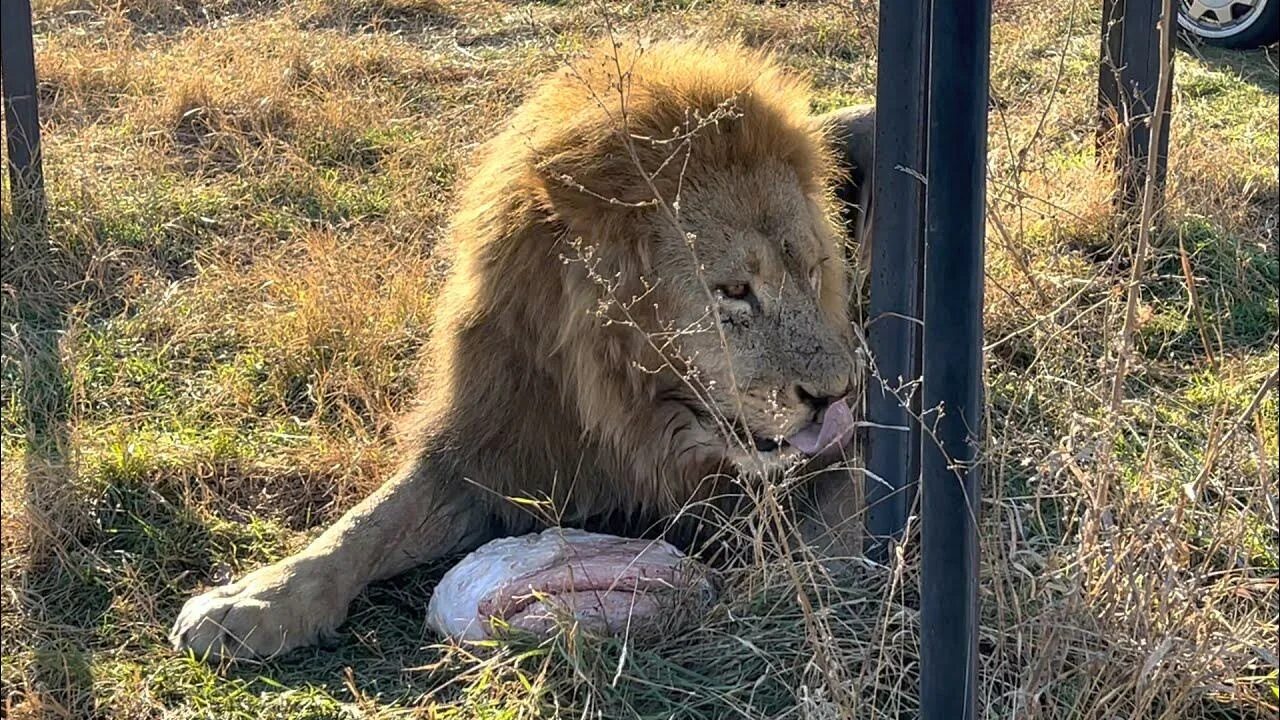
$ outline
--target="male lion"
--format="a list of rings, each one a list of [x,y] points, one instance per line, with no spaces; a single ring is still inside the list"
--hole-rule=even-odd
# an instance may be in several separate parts
[[[849,274],[831,190],[836,170],[822,124],[809,116],[806,88],[766,54],[736,46],[671,41],[640,48],[611,44],[546,80],[511,118],[510,126],[483,148],[452,227],[453,267],[438,304],[425,391],[407,432],[411,449],[399,472],[301,552],[186,602],[171,633],[175,646],[212,659],[264,656],[311,643],[343,622],[350,602],[368,583],[502,536],[526,533],[545,524],[512,496],[548,501],[560,523],[637,534],[653,529],[672,538],[691,507],[723,507],[744,481],[804,460],[784,439],[814,425],[827,403],[855,391],[859,379],[848,310]],[[847,508],[851,475],[831,473],[835,496],[827,508]],[[859,119],[854,130],[865,135],[871,125]]]

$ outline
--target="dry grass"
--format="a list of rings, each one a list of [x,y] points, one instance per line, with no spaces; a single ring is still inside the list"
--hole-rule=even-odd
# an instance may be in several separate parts
[[[198,588],[283,555],[377,484],[394,458],[390,425],[413,396],[416,350],[429,332],[432,292],[448,261],[433,252],[469,152],[494,132],[537,74],[603,30],[595,4],[440,0],[116,1],[50,0],[35,3],[51,217],[45,237],[3,215],[3,663],[0,675],[5,717],[607,717],[905,717],[915,712],[917,563],[912,546],[892,568],[867,567],[845,585],[796,588],[783,562],[745,569],[728,579],[740,590],[693,635],[639,646],[574,638],[477,654],[436,645],[422,625],[431,570],[375,587],[358,599],[339,644],[220,674],[168,651],[163,636],[182,600]],[[1276,53],[1179,52],[1167,225],[1155,236],[1138,303],[1134,358],[1118,414],[1108,401],[1132,251],[1129,228],[1113,217],[1091,147],[1098,7],[997,2],[994,36],[987,311],[988,422],[980,689],[988,718],[1274,717],[1277,704],[1277,396],[1272,384],[1278,344]],[[816,79],[815,110],[872,97],[875,7],[842,3],[643,2],[611,9],[619,26],[663,34],[687,26],[773,45]]]

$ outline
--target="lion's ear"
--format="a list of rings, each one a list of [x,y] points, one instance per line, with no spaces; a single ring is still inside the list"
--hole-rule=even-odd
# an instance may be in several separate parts
[[[875,127],[875,109],[873,105],[857,105],[838,109],[816,117],[814,121],[837,159],[840,171],[835,192],[841,203],[841,216],[852,242],[848,244],[848,260],[855,270],[854,281],[855,293],[859,292],[869,270],[871,242],[870,209],[874,199],[871,192],[873,167]]]

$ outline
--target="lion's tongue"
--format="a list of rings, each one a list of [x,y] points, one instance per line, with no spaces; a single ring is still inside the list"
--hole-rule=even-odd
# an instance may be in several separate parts
[[[855,428],[852,413],[844,398],[831,403],[824,411],[820,423],[812,423],[787,439],[788,443],[807,455],[814,456],[833,446],[843,446],[849,441]]]

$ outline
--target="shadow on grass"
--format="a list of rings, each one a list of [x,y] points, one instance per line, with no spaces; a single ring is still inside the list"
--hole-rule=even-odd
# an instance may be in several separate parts
[[[22,546],[5,568],[5,646],[4,705],[17,716],[106,717],[144,715],[203,705],[255,717],[269,704],[288,717],[303,717],[296,698],[305,696],[315,718],[341,716],[340,705],[368,694],[402,703],[426,693],[433,684],[431,675],[404,671],[436,661],[424,624],[425,607],[435,575],[428,570],[375,587],[355,600],[351,618],[330,648],[299,651],[260,667],[236,669],[220,681],[209,670],[169,650],[165,635],[186,598],[212,581],[273,560],[284,552],[289,530],[250,511],[242,523],[208,514],[192,491],[190,470],[134,463],[128,459],[79,457],[71,428],[75,418],[75,381],[64,338],[97,296],[83,283],[85,258],[52,237],[43,224],[22,222],[6,209],[3,219],[3,254],[5,386],[0,401],[20,409],[16,414],[24,465]],[[280,698],[244,697],[243,683]],[[299,500],[311,510],[329,500],[308,496]],[[155,689],[156,697],[138,698],[142,686]],[[242,493],[263,489],[252,483],[240,483]],[[97,290],[110,295],[113,288],[98,283]]]
[[[20,217],[10,208],[2,219],[3,234],[4,340],[6,360],[18,364],[18,382],[3,389],[4,404],[17,403],[22,409],[24,436],[26,563],[18,572],[21,591],[17,599],[23,618],[39,618],[40,628],[24,638],[6,637],[6,649],[12,640],[29,648],[33,660],[29,679],[62,697],[62,705],[71,712],[83,709],[92,687],[91,656],[84,627],[101,613],[109,599],[98,593],[80,596],[69,617],[49,605],[45,585],[77,570],[62,563],[63,549],[71,544],[75,530],[67,526],[63,511],[65,498],[74,491],[74,472],[69,433],[71,382],[60,351],[69,308],[65,266],[48,239],[44,215]],[[27,688],[12,687],[6,674],[4,693],[9,704]]]
[[[336,635],[317,646],[299,649],[260,665],[245,665],[229,668],[225,678],[279,690],[280,686],[319,691],[338,701],[358,701],[362,697],[378,699],[379,704],[414,704],[447,679],[437,673],[420,669],[439,661],[439,653],[429,646],[439,641],[425,624],[427,602],[443,568],[422,568],[370,587],[353,601],[349,616]]]
[[[1280,46],[1275,45],[1249,50],[1236,50],[1210,46],[1187,38],[1184,33],[1179,36],[1178,49],[1199,59],[1208,67],[1216,71],[1227,73],[1274,97],[1280,92],[1280,72],[1277,68],[1277,64],[1280,60]]]
[[[1152,317],[1140,328],[1140,345],[1149,358],[1170,358],[1205,361],[1209,352],[1230,355],[1243,351],[1264,351],[1275,344],[1280,315],[1277,303],[1280,284],[1280,262],[1273,243],[1250,242],[1225,232],[1204,220],[1190,217],[1171,228],[1164,243],[1155,252],[1144,299],[1152,307]],[[1196,287],[1193,295],[1188,282]]]

